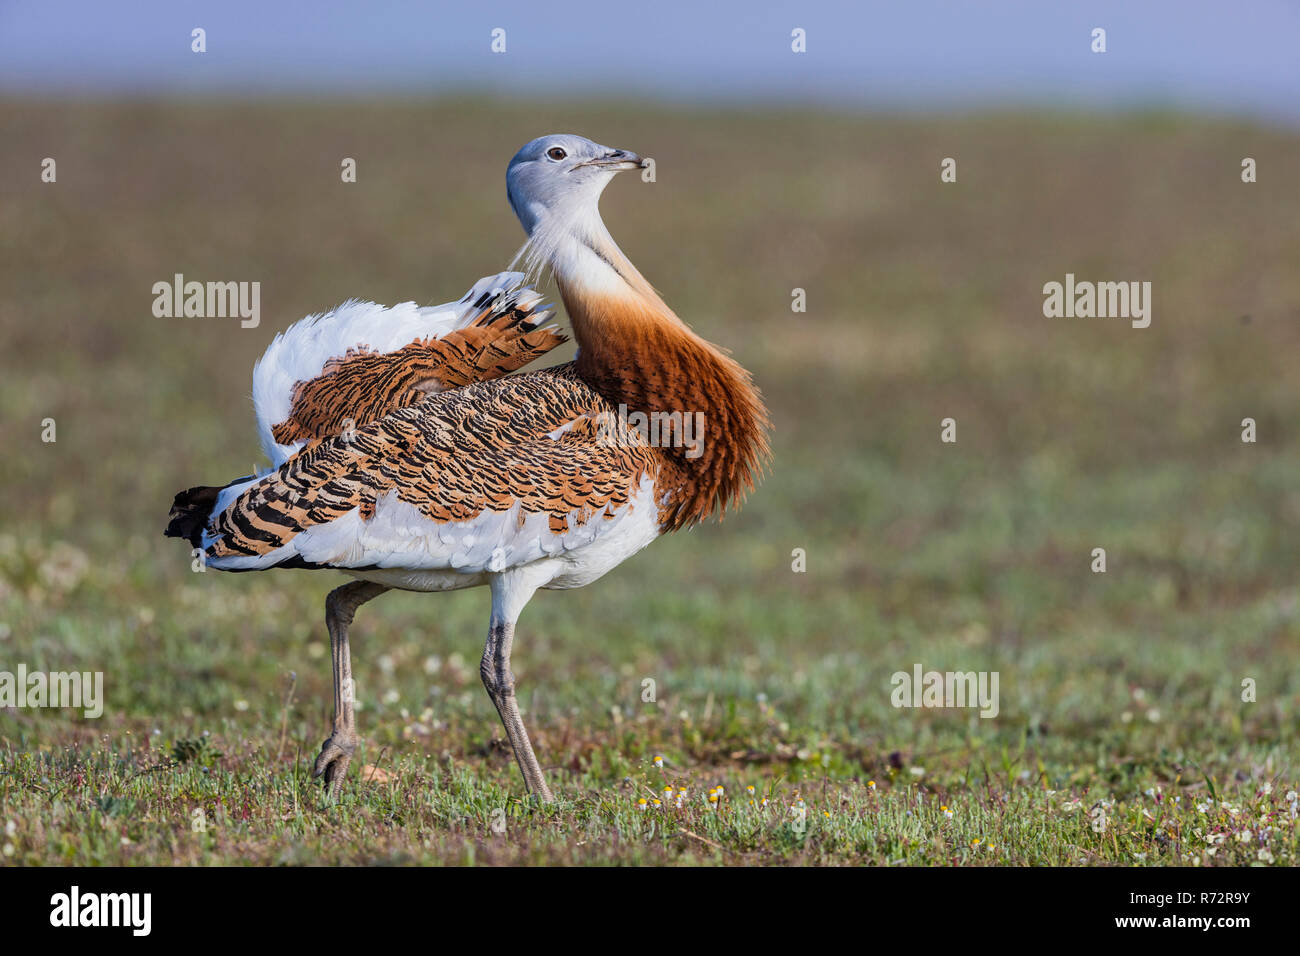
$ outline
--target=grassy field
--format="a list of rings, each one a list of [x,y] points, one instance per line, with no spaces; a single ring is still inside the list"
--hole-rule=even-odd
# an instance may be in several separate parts
[[[1300,699],[1300,443],[1295,432],[1300,345],[1300,136],[1273,130],[1166,116],[851,117],[810,113],[714,113],[607,105],[513,108],[487,102],[314,105],[6,104],[0,141],[0,669],[103,671],[107,706],[96,721],[65,710],[0,709],[0,862],[11,864],[331,863],[1296,864],[1297,703]],[[540,593],[522,617],[514,660],[524,710],[559,803],[530,805],[476,668],[489,613],[486,592],[385,596],[359,612],[352,641],[364,751],[336,805],[307,776],[330,720],[330,669],[322,597],[344,578],[329,573],[193,574],[185,545],[160,536],[174,491],[244,475],[258,459],[249,391],[252,364],[278,329],[349,297],[442,303],[506,264],[523,237],[504,199],[504,164],[524,140],[565,129],[657,158],[657,183],[623,177],[605,194],[604,217],[626,252],[686,320],[753,370],[776,420],[774,471],[737,518],[665,539],[584,591]],[[1044,318],[1042,285],[1065,277],[1153,282],[1153,322]],[[262,323],[153,317],[151,286],[173,277],[262,282]],[[923,668],[999,672],[1001,713],[892,707],[890,674]],[[1259,183],[1240,182],[1241,157],[1258,159]],[[358,183],[340,183],[342,157],[358,159]],[[958,183],[939,182],[942,158],[958,159]],[[958,442],[940,443],[940,419],[957,419]],[[57,183],[39,181],[42,158],[57,159]],[[1239,440],[1244,417],[1257,421],[1258,443]],[[791,313],[793,288],[806,289],[807,313]],[[1089,570],[1096,547],[1107,549],[1107,573]],[[44,418],[56,419],[57,442],[41,442]],[[807,550],[807,572],[792,572],[793,549]]]

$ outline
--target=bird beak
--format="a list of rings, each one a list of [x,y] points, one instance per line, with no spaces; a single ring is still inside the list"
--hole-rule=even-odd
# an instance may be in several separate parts
[[[603,156],[580,164],[576,167],[591,166],[607,169],[613,171],[620,171],[641,168],[646,164],[643,158],[636,154],[625,150],[618,149],[610,151]]]

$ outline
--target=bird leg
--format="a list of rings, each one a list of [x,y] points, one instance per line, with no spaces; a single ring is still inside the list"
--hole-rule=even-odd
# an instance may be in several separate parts
[[[515,694],[515,681],[510,665],[510,656],[514,633],[514,622],[494,615],[491,624],[480,667],[482,680],[501,718],[515,756],[529,791],[545,803],[553,802],[554,798],[546,783],[520,714]]]
[[[359,739],[355,731],[354,706],[355,697],[350,658],[348,631],[358,607],[389,589],[385,586],[365,581],[353,581],[330,592],[326,599],[326,625],[331,641],[334,700],[333,726],[331,735],[323,744],[314,766],[312,777],[324,777],[324,783],[331,797],[337,797]]]

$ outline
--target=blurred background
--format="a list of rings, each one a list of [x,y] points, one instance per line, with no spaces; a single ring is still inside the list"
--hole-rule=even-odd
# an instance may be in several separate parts
[[[160,536],[175,491],[237,477],[260,461],[249,394],[252,365],[278,330],[349,298],[444,303],[508,264],[524,237],[505,200],[504,166],[521,143],[562,130],[656,158],[656,183],[620,177],[604,195],[602,214],[621,247],[685,320],[752,370],[775,419],[773,471],[736,518],[666,539],[583,592],[541,594],[523,616],[515,664],[542,760],[570,784],[601,791],[664,750],[684,766],[784,780],[914,779],[960,792],[996,752],[1010,782],[1131,794],[1208,776],[1245,786],[1294,772],[1300,503],[1296,423],[1300,321],[1300,75],[1295,54],[1300,15],[1291,3],[902,4],[486,4],[0,3],[0,668],[104,670],[108,707],[98,722],[57,711],[0,711],[0,761],[71,775],[94,743],[107,768],[208,732],[232,780],[255,764],[283,774],[319,745],[331,707],[322,602],[332,574],[194,575],[185,546]],[[515,769],[490,743],[500,729],[475,671],[488,616],[485,592],[389,596],[362,611],[353,641],[364,737],[414,767],[429,754],[508,789]],[[1001,716],[890,707],[890,674],[913,667],[1001,672]],[[1042,286],[1069,273],[1091,281],[1151,281],[1153,321],[1044,318]],[[152,285],[185,278],[261,282],[261,320],[155,318]],[[71,852],[111,862],[169,859],[165,837],[145,826],[129,848],[86,832]],[[945,417],[957,419],[957,444],[938,440]],[[1242,703],[1241,679],[1258,679],[1258,701]],[[1089,571],[1096,547],[1108,550],[1107,574]],[[357,160],[357,182],[340,182],[343,158]],[[640,701],[644,678],[657,680],[659,701]],[[1257,160],[1258,182],[1242,183],[1244,157]],[[956,159],[957,182],[940,182],[943,159]],[[1258,443],[1240,441],[1245,417],[1257,422]],[[1025,843],[1012,861],[1050,861]],[[807,572],[791,572],[793,549],[807,550]],[[41,181],[44,158],[57,160],[57,182]],[[791,312],[793,289],[806,290],[807,312]],[[57,421],[57,442],[41,441],[44,419]]]

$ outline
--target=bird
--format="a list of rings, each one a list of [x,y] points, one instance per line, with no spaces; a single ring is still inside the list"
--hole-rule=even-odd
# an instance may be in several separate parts
[[[599,197],[619,172],[647,167],[641,156],[572,134],[548,134],[523,145],[506,167],[507,199],[528,236],[508,271],[482,279],[456,304],[420,308],[409,302],[391,307],[352,300],[327,313],[307,317],[278,335],[253,369],[253,396],[259,435],[271,466],[219,486],[195,486],[175,495],[165,535],[187,539],[207,568],[235,572],[287,568],[339,571],[353,579],[329,592],[324,607],[333,667],[333,723],[311,772],[337,798],[358,743],[349,633],[357,608],[391,589],[431,592],[486,586],[492,601],[479,676],[500,717],[529,796],[547,804],[555,800],[519,711],[511,658],[520,613],[537,591],[585,587],[663,535],[736,511],[771,467],[771,418],[750,373],[723,349],[703,339],[675,314],[616,244],[600,214]],[[567,340],[535,287],[553,278],[578,348],[572,362],[526,371],[518,370]]]

